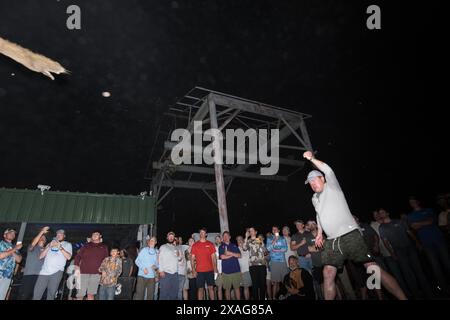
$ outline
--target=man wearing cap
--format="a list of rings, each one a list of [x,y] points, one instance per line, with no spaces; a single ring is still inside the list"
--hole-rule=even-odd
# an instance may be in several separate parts
[[[167,235],[167,243],[160,247],[159,256],[159,265],[160,287],[160,300],[177,300],[178,296],[178,287],[179,283],[178,276],[178,264],[182,259],[182,253],[178,248],[175,239],[175,233],[170,231]]]
[[[64,269],[67,261],[71,259],[72,253],[72,246],[69,242],[65,241],[65,231],[62,229],[56,231],[56,236],[45,248],[40,255],[40,259],[45,259],[34,289],[33,300],[40,300],[47,289],[47,300],[54,300],[61,280],[62,278]]]
[[[314,206],[317,214],[318,233],[315,240],[315,245],[320,248],[324,247],[322,254],[322,261],[324,265],[323,275],[324,277],[324,295],[326,300],[334,300],[336,295],[336,288],[335,279],[338,269],[342,268],[346,259],[359,263],[363,263],[366,268],[372,265],[379,267],[375,271],[378,275],[381,282],[389,292],[399,299],[406,299],[405,295],[394,278],[378,266],[374,261],[368,250],[360,231],[357,223],[351,213],[345,198],[344,194],[332,169],[322,161],[315,159],[311,151],[307,151],[302,155],[321,171],[314,170],[309,173],[305,184],[309,184],[314,193],[312,200]],[[324,244],[323,231],[327,236],[327,240]]]
[[[87,293],[87,300],[94,300],[94,297],[97,293],[101,277],[99,269],[104,259],[109,256],[108,247],[102,243],[102,235],[100,231],[96,230],[91,235],[90,241],[80,249],[75,257],[74,262],[76,275],[80,274],[80,288],[77,293],[77,300],[83,300]]]
[[[147,300],[153,300],[155,291],[155,287],[157,275],[159,250],[156,247],[157,242],[157,238],[148,236],[146,238],[147,242],[147,246],[141,249],[135,261],[136,266],[139,268],[136,287],[136,291],[134,296],[134,300],[142,300],[146,297]]]
[[[13,229],[6,229],[4,232],[2,241],[0,241],[0,300],[5,300],[7,293],[9,289],[14,272],[16,264],[21,262],[22,258],[19,252],[22,247],[21,242],[13,246],[12,242],[15,238],[17,232]]]
[[[40,259],[40,255],[44,249],[47,241],[45,234],[49,232],[49,227],[47,226],[42,228],[32,241],[32,243],[28,246],[27,251],[26,262],[24,272],[21,283],[20,294],[20,300],[28,300],[32,299],[35,285],[38,277],[43,265],[44,260]]]

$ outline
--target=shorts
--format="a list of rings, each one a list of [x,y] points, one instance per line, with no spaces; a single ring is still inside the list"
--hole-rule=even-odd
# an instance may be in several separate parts
[[[186,277],[184,283],[183,289],[185,290],[189,290],[189,279],[190,278]]]
[[[216,279],[215,280],[215,285],[218,287],[223,287],[223,274],[218,274]]]
[[[344,262],[348,259],[356,263],[365,263],[374,261],[359,230],[354,230],[350,232],[334,239],[327,239],[325,242],[324,249],[321,255],[323,265],[330,265],[340,269],[344,266]]]
[[[289,271],[287,267],[285,262],[271,262],[271,281],[274,282],[283,282],[285,276]]]
[[[223,284],[223,288],[226,290],[230,290],[231,288],[235,289],[239,289],[242,277],[241,279],[241,273],[239,272],[235,272],[237,273],[227,274],[222,274]]]
[[[97,294],[98,289],[101,277],[101,275],[99,274],[81,274],[80,277],[80,288],[77,292],[77,298],[83,298],[86,294],[93,295]]]
[[[196,282],[197,288],[205,288],[205,282],[207,286],[214,286],[214,272],[212,271],[208,272],[199,272],[197,273]]]
[[[249,271],[241,273],[241,283],[240,285],[245,288],[251,287],[252,285],[252,283],[251,276]]]

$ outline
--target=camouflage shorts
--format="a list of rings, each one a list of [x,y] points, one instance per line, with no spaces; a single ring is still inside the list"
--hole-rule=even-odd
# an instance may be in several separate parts
[[[324,249],[321,255],[323,265],[332,265],[339,269],[343,267],[345,260],[348,259],[356,263],[361,263],[372,262],[373,258],[370,254],[365,242],[359,230],[355,230],[351,232],[334,239],[327,239],[325,242]]]

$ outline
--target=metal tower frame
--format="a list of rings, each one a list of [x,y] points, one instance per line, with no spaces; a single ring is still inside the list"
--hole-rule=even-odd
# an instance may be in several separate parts
[[[209,199],[218,207],[221,232],[229,230],[226,199],[226,195],[234,179],[239,178],[258,179],[287,182],[289,176],[301,170],[304,165],[304,161],[287,157],[279,159],[279,165],[296,168],[287,175],[278,175],[268,176],[253,172],[256,165],[246,164],[228,165],[216,164],[212,166],[198,165],[174,165],[170,158],[170,151],[177,143],[169,141],[170,135],[173,130],[180,127],[187,128],[192,134],[194,127],[194,121],[199,121],[221,131],[228,128],[279,129],[280,150],[295,150],[300,151],[313,150],[305,122],[311,115],[286,109],[199,87],[195,87],[174,104],[165,115],[173,118],[172,128],[168,128],[162,142],[163,152],[159,159],[151,164],[151,169],[147,169],[147,178],[151,179],[151,193],[156,197],[158,206],[175,188],[197,189],[202,190]],[[300,145],[282,145],[281,142],[293,135]],[[212,190],[217,192],[217,201],[208,191]],[[158,144],[161,134],[159,129],[154,146]],[[215,152],[219,152],[217,143],[214,147]],[[210,175],[215,175],[215,179],[211,180]],[[154,153],[152,149],[151,160]],[[244,157],[248,158],[247,152]]]

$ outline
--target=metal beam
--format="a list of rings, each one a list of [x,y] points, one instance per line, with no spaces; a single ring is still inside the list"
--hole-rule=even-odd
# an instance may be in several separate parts
[[[231,179],[228,183],[227,187],[226,188],[226,193],[228,194],[229,191],[231,187],[232,183],[234,180],[234,179],[232,176]]]
[[[279,143],[286,139],[290,134],[290,129],[286,126],[279,131]],[[252,165],[248,164],[242,164],[237,167],[236,170],[241,171],[245,171]],[[297,129],[300,125],[301,124],[297,121],[292,124],[292,128]],[[288,163],[281,163],[284,162],[280,157],[279,162],[280,164],[284,164],[288,165]],[[227,177],[225,182],[229,182],[232,177]],[[299,166],[304,166],[304,161],[299,161],[302,162]],[[270,144],[268,149],[269,150],[270,148]],[[290,160],[293,161],[297,161],[295,160]]]
[[[205,189],[202,189],[202,190],[209,199],[214,203],[217,208],[218,206],[218,204],[216,200],[214,199],[213,198]]]
[[[283,165],[295,166],[300,167],[304,165],[304,161],[300,160],[288,159],[284,158],[280,158],[279,163]],[[229,150],[234,153],[235,157],[235,164],[239,158],[239,160],[244,160],[245,163],[249,163],[248,155],[245,153],[240,153],[233,151],[235,150]],[[177,146],[177,142],[167,141],[164,144],[164,148],[167,150],[171,150],[176,144]],[[203,155],[203,150],[198,150],[200,151],[195,150],[192,148],[188,148],[184,151],[194,154],[198,154]],[[246,166],[248,166],[245,168],[248,168],[251,164],[242,164],[237,167]],[[245,171],[246,169],[244,170],[239,169],[239,171]],[[228,150],[226,149],[223,151],[225,152]]]
[[[284,117],[281,117],[281,119],[285,124],[291,131],[294,136],[298,139],[305,148],[308,148],[307,144],[305,142],[296,131],[296,129],[295,129],[286,121]]]
[[[232,108],[227,108],[227,109],[222,111],[217,114],[217,117],[219,117],[227,113],[233,111],[231,110],[235,110]],[[208,119],[203,120],[203,124],[206,124],[210,122],[210,118],[206,118]]]
[[[160,191],[161,187],[161,183],[164,179],[164,175],[163,171],[158,171],[152,180],[152,186],[151,186],[153,194],[157,199],[159,196]]]
[[[302,135],[309,150],[309,151],[313,151],[313,149],[306,126],[305,121],[302,119],[301,118],[300,124],[300,128]]]
[[[169,190],[168,190],[158,199],[157,200],[157,205],[158,205],[163,201],[165,197],[167,197],[170,192],[174,189],[174,187],[170,187]]]
[[[306,151],[309,150],[303,147],[296,146],[284,145],[279,145],[279,147],[285,149],[298,150],[302,151]]]
[[[194,121],[200,121],[204,119],[208,113],[209,111],[208,105],[207,101],[204,101],[201,106],[197,111],[196,113],[189,124],[187,128],[188,131],[192,132],[194,128]]]
[[[216,186],[210,182],[197,182],[189,181],[189,182],[182,180],[165,180],[160,184],[164,187],[182,188],[187,189],[197,189],[216,190]]]
[[[219,215],[221,234],[225,231],[230,231],[229,227],[227,211],[226,196],[222,164],[216,162],[214,165],[216,185],[217,189],[217,199]],[[212,129],[218,129],[217,115],[215,103],[210,94],[207,99]],[[222,159],[222,152],[219,141],[215,138],[213,141],[213,147],[215,155]]]
[[[288,180],[287,177],[274,175],[273,176],[267,175],[261,175],[257,173],[241,171],[225,169],[223,169],[223,174],[226,176],[255,179],[265,180],[280,181],[286,182]],[[215,171],[213,168],[196,166],[194,165],[176,165],[172,164],[168,167],[179,172],[188,172],[193,173],[214,175]],[[153,169],[160,170],[168,166],[161,163],[153,162]]]
[[[257,101],[247,99],[240,97],[235,96],[221,92],[216,91],[196,86],[193,90],[198,89],[198,90],[202,90],[204,92],[210,93],[230,98],[241,101],[244,101],[254,103],[258,105],[262,105],[270,108],[276,110],[286,111],[292,114],[295,114],[306,119],[311,117],[311,115],[299,112],[293,111],[291,109],[283,108],[271,105]],[[206,96],[206,93],[205,94],[202,96]]]
[[[235,117],[239,114],[240,110],[235,110],[231,116],[227,119],[222,124],[219,128],[220,131],[222,131]]]
[[[27,222],[21,222],[21,227],[20,225],[19,233],[17,237],[17,241],[23,241],[24,235],[26,230],[27,224]]]
[[[292,113],[284,110],[280,110],[259,104],[232,98],[212,93],[210,96],[214,99],[215,104],[227,107],[230,107],[244,111],[252,113],[266,116],[278,119],[279,117],[284,115],[285,119],[294,120],[298,121],[301,117],[301,115]]]

